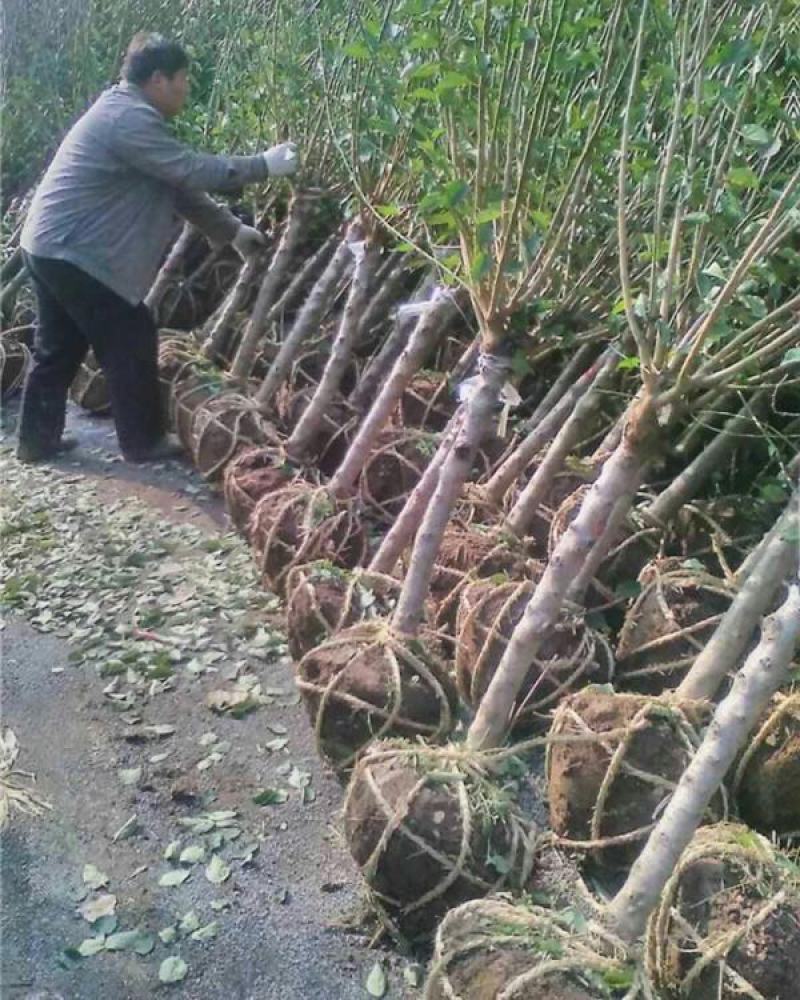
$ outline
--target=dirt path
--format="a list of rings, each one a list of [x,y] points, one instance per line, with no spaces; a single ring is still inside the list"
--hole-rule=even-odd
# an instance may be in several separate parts
[[[277,602],[260,590],[244,543],[224,532],[221,505],[190,470],[174,462],[154,470],[132,470],[116,461],[108,424],[70,416],[84,447],[72,459],[30,472],[1,451],[5,623],[2,645],[2,719],[15,732],[23,749],[18,766],[36,773],[36,789],[53,807],[39,819],[14,816],[2,839],[2,998],[142,998],[171,993],[185,998],[362,998],[370,969],[379,960],[387,973],[389,997],[418,996],[405,982],[406,964],[391,954],[367,948],[365,933],[353,927],[361,905],[355,872],[337,827],[343,791],[319,762],[305,715],[293,690]],[[186,962],[186,977],[171,987],[158,981],[162,962],[172,956]],[[212,711],[206,700],[220,690],[242,703],[243,717]],[[92,926],[75,909],[89,903],[108,913]]]

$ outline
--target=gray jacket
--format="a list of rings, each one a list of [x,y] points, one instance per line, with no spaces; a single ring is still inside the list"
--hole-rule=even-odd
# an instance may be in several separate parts
[[[90,274],[132,304],[137,305],[147,293],[176,226],[176,214],[193,223],[216,244],[232,240],[239,224],[230,211],[216,203],[203,192],[233,190],[265,178],[268,172],[263,156],[222,156],[197,153],[174,138],[163,116],[150,104],[140,88],[125,82],[107,89],[68,132],[34,194],[21,237],[22,247],[31,254],[68,261]]]

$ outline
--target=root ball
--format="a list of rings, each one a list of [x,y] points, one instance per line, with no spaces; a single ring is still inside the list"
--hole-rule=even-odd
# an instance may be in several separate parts
[[[476,760],[459,748],[440,748],[389,743],[375,745],[359,762],[351,778],[345,805],[345,834],[352,853],[389,928],[397,935],[413,940],[426,937],[449,908],[497,890],[526,885],[534,862],[534,829],[520,817],[502,791],[490,781]]]

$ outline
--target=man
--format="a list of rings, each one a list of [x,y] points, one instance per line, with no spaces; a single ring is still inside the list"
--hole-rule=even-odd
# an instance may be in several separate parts
[[[241,224],[228,209],[214,202],[205,192],[236,190],[247,184],[294,173],[298,163],[295,145],[286,142],[253,156],[218,156],[195,152],[175,139],[166,124],[182,110],[188,94],[188,56],[179,45],[155,34],[140,33],[132,40],[124,59],[121,83],[106,90],[66,135],[36,192],[20,239],[37,300],[38,313],[32,363],[23,397],[17,454],[21,461],[34,462],[50,458],[74,444],[62,439],[68,389],[90,347],[106,375],[119,444],[125,459],[135,462],[157,460],[176,453],[176,446],[165,437],[160,416],[157,364],[157,329],[143,301],[176,226],[176,214],[196,225],[214,244],[231,243],[244,257],[265,242],[255,229]]]

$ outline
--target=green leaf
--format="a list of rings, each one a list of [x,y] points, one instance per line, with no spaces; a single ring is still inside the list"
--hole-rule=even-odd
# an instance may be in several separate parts
[[[174,983],[182,981],[186,977],[188,970],[188,966],[179,956],[171,956],[163,960],[159,968],[159,980],[163,983]]]
[[[268,788],[260,791],[252,797],[253,803],[259,806],[266,806],[276,804],[282,804],[288,800],[288,792],[284,789],[272,788]]]
[[[180,863],[189,864],[196,864],[205,862],[206,858],[206,853],[205,848],[201,845],[190,845],[181,852],[179,859]]]
[[[510,863],[506,857],[492,853],[487,854],[487,863],[497,871],[501,875],[508,874],[511,869]]]
[[[684,222],[688,224],[698,224],[705,223],[710,221],[710,215],[704,211],[696,211],[688,213],[684,216]]]
[[[116,930],[118,923],[117,917],[113,915],[107,915],[100,918],[92,923],[92,928],[98,935],[110,935]]]
[[[101,934],[100,936],[84,939],[76,950],[81,957],[89,957],[97,954],[105,949],[105,937]]]
[[[759,182],[756,174],[750,167],[744,166],[731,168],[728,173],[728,182],[735,188],[749,189],[757,187]]]
[[[173,926],[168,926],[159,931],[158,935],[161,941],[166,945],[173,943],[177,935],[176,928]]]
[[[166,860],[172,860],[175,856],[180,846],[180,840],[172,840],[163,853],[163,858]]]
[[[608,987],[614,990],[627,990],[633,985],[634,979],[633,969],[622,967],[605,969],[602,974],[602,979]]]
[[[800,346],[787,351],[782,360],[781,364],[792,364],[800,362]]]
[[[377,998],[381,998],[385,996],[388,987],[386,976],[382,966],[380,962],[375,962],[366,980],[366,989],[370,996]]]
[[[640,360],[638,356],[627,356],[619,361],[617,366],[619,370],[638,370],[640,366]]]
[[[475,256],[470,269],[470,276],[473,282],[477,283],[482,280],[488,272],[491,266],[491,259],[485,251],[481,251]]]
[[[369,48],[365,43],[357,41],[349,44],[343,48],[344,54],[357,61],[372,60],[372,53]]]
[[[503,212],[503,208],[501,204],[487,207],[479,212],[475,219],[476,223],[479,224],[490,223],[501,217]]]
[[[163,887],[174,887],[180,885],[188,879],[191,873],[189,869],[174,869],[163,874],[159,879],[158,884]]]
[[[206,877],[208,881],[214,884],[220,884],[226,881],[229,877],[231,873],[231,869],[224,860],[217,855],[214,855],[211,861],[205,870]]]
[[[194,941],[204,942],[212,939],[216,937],[218,932],[218,921],[213,921],[191,933],[191,939]]]
[[[741,127],[740,132],[746,142],[760,146],[767,146],[771,143],[771,138],[763,126],[756,124],[746,124]]]
[[[194,910],[190,910],[182,917],[179,923],[179,930],[186,934],[192,933],[200,927],[200,921]]]
[[[142,955],[146,955],[154,949],[155,942],[152,936],[137,929],[137,930],[118,932],[107,937],[105,943],[105,951],[117,951],[130,950]]]

